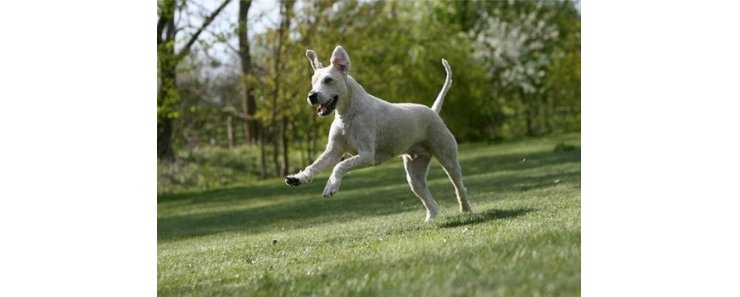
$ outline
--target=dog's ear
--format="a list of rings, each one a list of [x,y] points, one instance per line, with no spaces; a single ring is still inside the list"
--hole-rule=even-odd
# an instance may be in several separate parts
[[[307,50],[306,52],[306,56],[309,60],[312,68],[315,70],[322,68],[324,68],[323,67],[322,63],[318,60],[317,54],[312,50]]]
[[[341,46],[337,46],[333,52],[330,61],[333,67],[337,68],[341,73],[348,74],[350,70],[350,61],[349,57],[347,53]]]

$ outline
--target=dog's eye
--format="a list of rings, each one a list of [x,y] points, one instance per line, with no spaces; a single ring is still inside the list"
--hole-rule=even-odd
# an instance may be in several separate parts
[[[332,82],[334,80],[330,77],[326,77],[323,82],[326,84],[328,84]]]

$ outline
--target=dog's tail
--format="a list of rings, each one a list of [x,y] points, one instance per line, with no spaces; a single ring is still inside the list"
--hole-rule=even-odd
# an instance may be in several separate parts
[[[451,85],[452,81],[452,74],[451,69],[446,59],[442,59],[442,63],[445,69],[446,73],[446,79],[443,87],[433,104],[431,108],[434,111],[439,114],[446,95]]]

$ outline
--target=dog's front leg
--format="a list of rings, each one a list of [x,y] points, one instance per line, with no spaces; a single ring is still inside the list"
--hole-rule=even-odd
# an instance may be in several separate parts
[[[301,183],[309,183],[314,176],[330,166],[334,165],[340,160],[343,153],[343,148],[339,143],[330,141],[327,145],[326,150],[319,156],[315,162],[296,174],[285,177],[285,183],[290,186],[299,186]]]
[[[325,198],[332,196],[338,192],[343,176],[352,169],[360,168],[374,165],[374,153],[370,152],[360,152],[359,154],[340,162],[335,166],[331,175],[324,189],[323,196]]]

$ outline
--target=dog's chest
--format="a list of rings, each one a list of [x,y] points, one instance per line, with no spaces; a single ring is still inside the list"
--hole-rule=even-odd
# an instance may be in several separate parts
[[[374,142],[371,136],[371,130],[366,126],[359,124],[350,122],[340,121],[337,125],[337,135],[336,139],[344,143],[349,153],[355,154],[359,151],[365,150],[370,143]]]

